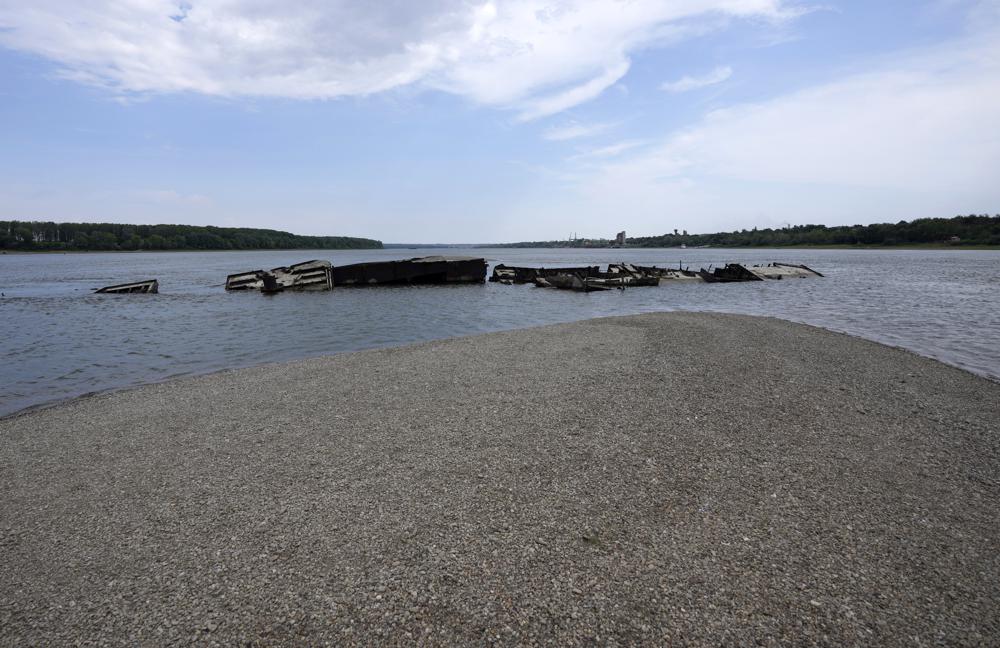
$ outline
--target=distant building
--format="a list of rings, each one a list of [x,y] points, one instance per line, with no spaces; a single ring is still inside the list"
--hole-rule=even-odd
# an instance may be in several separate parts
[[[622,231],[616,234],[615,240],[615,244],[618,246],[624,247],[626,243],[626,232]]]

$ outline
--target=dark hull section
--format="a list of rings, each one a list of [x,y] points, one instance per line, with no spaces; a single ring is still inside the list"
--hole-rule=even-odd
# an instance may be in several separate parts
[[[749,281],[762,281],[763,279],[740,264],[728,264],[722,268],[715,268],[714,272],[710,272],[703,269],[699,271],[700,276],[707,282],[712,283],[746,282]]]
[[[477,283],[485,282],[488,262],[481,258],[426,257],[406,260],[363,263],[332,267],[333,286],[391,285],[410,284]]]

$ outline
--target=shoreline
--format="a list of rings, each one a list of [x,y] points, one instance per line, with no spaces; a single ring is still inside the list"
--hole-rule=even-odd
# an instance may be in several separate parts
[[[280,248],[233,250],[229,249],[183,249],[161,250],[2,250],[0,254],[7,255],[70,254],[95,254],[126,253],[130,254],[153,253],[230,252],[284,252],[307,251],[377,251],[427,249],[446,250],[453,249],[476,250],[484,249],[547,250],[559,249],[584,251],[589,250],[605,251],[610,250],[685,250],[689,251],[708,250],[740,251],[745,250],[817,250],[934,251],[1000,251],[1000,246],[980,245],[957,246],[953,245],[899,245],[893,246],[859,245],[777,246],[747,246],[729,247],[719,246],[697,247],[653,247],[637,246],[615,247],[512,246],[508,244],[488,245],[458,245],[428,244],[427,246],[405,247],[359,248]]]
[[[1000,531],[995,524],[995,503],[1000,500],[1000,385],[944,363],[865,339],[772,318],[675,312],[596,319],[225,371],[81,399],[0,421],[0,473],[7,495],[0,503],[0,540],[8,566],[0,575],[0,644],[217,642],[222,644],[597,643],[718,645],[752,640],[787,645],[907,645],[920,642],[987,643],[1000,634]]]
[[[481,333],[474,333],[426,341],[406,343],[397,345],[371,347],[342,352],[309,356],[288,360],[227,367],[206,372],[175,376],[113,388],[99,390],[37,403],[12,412],[0,415],[0,423],[7,420],[70,404],[76,401],[117,394],[176,381],[181,381],[213,376],[230,372],[278,366],[360,353],[407,348],[480,336],[519,332],[591,321],[670,313],[714,315],[728,315],[761,319],[769,319],[814,329],[828,333],[845,336],[910,354],[922,359],[940,364],[945,367],[955,369],[990,382],[1000,384],[1000,375],[978,372],[963,366],[951,363],[939,358],[923,354],[907,347],[811,323],[772,316],[748,315],[735,312],[713,311],[658,311],[647,313],[604,317]]]
[[[663,247],[630,246],[620,247],[582,247],[560,246],[515,246],[504,244],[496,246],[481,246],[476,249],[516,249],[520,250],[531,249],[602,250],[688,250],[692,251],[703,250],[833,250],[878,250],[882,251],[891,250],[922,250],[933,251],[938,250],[951,251],[1000,251],[1000,246],[982,245],[956,246],[952,245],[901,245],[889,246],[867,245],[824,245],[808,246],[804,245],[774,246],[738,246],[734,247],[718,246],[694,246],[683,248],[677,246]]]

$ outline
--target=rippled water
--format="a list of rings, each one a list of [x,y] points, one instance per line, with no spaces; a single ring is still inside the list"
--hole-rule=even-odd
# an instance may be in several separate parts
[[[1000,377],[1000,251],[754,250],[519,250],[493,249],[451,252],[481,254],[493,262],[521,265],[577,265],[627,261],[648,265],[676,265],[680,260],[694,268],[733,261],[757,263],[775,260],[807,264],[827,275],[826,279],[730,284],[679,283],[670,286],[584,294],[496,284],[457,286],[343,288],[327,293],[289,293],[268,297],[255,293],[225,293],[222,282],[229,273],[319,258],[338,264],[437,254],[442,250],[412,250],[0,255],[0,412],[0,416],[30,406],[89,393],[234,367],[602,316],[668,310],[698,310],[770,315],[825,327],[904,347],[990,377]],[[98,286],[153,277],[160,279],[160,295],[91,295]]]

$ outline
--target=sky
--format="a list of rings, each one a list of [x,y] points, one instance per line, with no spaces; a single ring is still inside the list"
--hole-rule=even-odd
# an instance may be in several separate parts
[[[676,229],[698,233],[813,223],[839,226],[1000,211],[1000,0],[298,0],[0,0],[0,219],[267,227],[303,234],[364,236],[397,243],[480,243],[595,237],[658,235]]]

